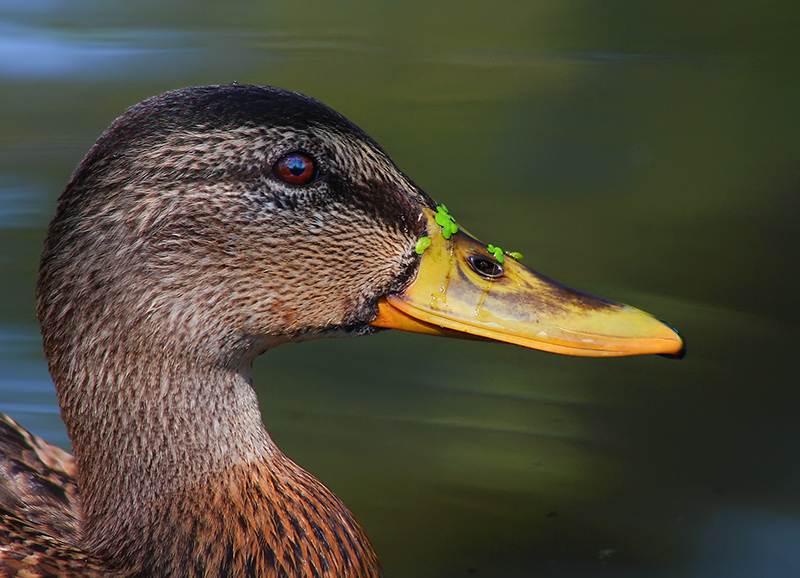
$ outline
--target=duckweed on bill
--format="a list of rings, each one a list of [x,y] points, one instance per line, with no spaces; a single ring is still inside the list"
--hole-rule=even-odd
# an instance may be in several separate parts
[[[426,249],[431,246],[431,241],[430,237],[424,236],[417,241],[415,248],[416,253],[420,255],[423,254]]]
[[[449,239],[454,234],[458,233],[458,228],[453,218],[449,213],[445,205],[437,205],[437,213],[435,217],[436,222],[442,227],[442,233],[445,239]]]
[[[487,251],[491,254],[493,254],[498,263],[503,264],[504,262],[503,250],[490,244],[487,247]]]

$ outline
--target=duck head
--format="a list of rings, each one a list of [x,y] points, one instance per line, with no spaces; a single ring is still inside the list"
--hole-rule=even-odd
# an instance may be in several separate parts
[[[85,549],[119,567],[139,568],[139,575],[184,575],[181,564],[214,549],[242,552],[244,569],[249,550],[235,545],[251,536],[279,536],[268,548],[292,558],[297,544],[332,575],[347,576],[354,561],[372,560],[375,571],[358,575],[381,575],[374,554],[346,508],[315,480],[282,455],[265,430],[250,379],[253,358],[276,344],[331,335],[360,335],[391,327],[423,333],[509,342],[549,351],[579,355],[682,354],[683,342],[673,329],[643,312],[568,289],[521,265],[513,256],[469,237],[447,212],[403,174],[371,138],[339,114],[306,96],[275,88],[237,85],[180,89],[151,98],[129,109],[107,129],[84,159],[61,196],[45,242],[36,296],[44,344],[76,459]],[[270,512],[286,512],[288,521],[309,513],[287,511],[287,504],[303,504],[311,494],[320,505],[314,512],[332,513],[327,542],[347,551],[327,555],[302,531],[292,535]],[[227,521],[243,508],[253,515],[236,517],[250,525],[238,535]],[[255,559],[270,562],[257,544]],[[296,492],[298,500],[286,500],[285,492]]]
[[[521,265],[516,259],[465,234],[448,213],[400,171],[375,141],[338,113],[306,96],[275,88],[233,85],[182,89],[153,97],[129,109],[106,131],[81,164],[61,199],[46,242],[39,287],[39,312],[51,361],[72,337],[51,338],[48,327],[75,326],[73,316],[81,317],[83,331],[96,332],[95,344],[106,336],[98,321],[113,316],[117,330],[136,332],[142,325],[160,328],[140,335],[148,341],[181,334],[191,335],[184,345],[196,354],[240,363],[281,342],[337,334],[365,334],[387,326],[422,333],[503,341],[559,353],[600,356],[652,353],[680,356],[684,345],[675,330],[643,312],[569,289]]]

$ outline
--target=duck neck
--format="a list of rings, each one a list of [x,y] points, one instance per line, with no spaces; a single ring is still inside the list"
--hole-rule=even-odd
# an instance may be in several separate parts
[[[261,565],[256,575],[319,576],[378,576],[379,566],[366,538],[344,505],[323,486],[280,452],[264,428],[250,376],[250,364],[202,363],[173,352],[158,359],[136,355],[142,350],[118,347],[111,351],[90,350],[84,355],[70,355],[70,367],[51,364],[65,420],[75,451],[84,520],[84,548],[115,566],[144,576],[245,575],[248,567]],[[165,351],[151,343],[148,351]]]

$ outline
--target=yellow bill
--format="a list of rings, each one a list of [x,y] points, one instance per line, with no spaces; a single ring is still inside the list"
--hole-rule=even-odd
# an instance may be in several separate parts
[[[526,267],[510,256],[491,246],[485,245],[457,228],[445,210],[434,211],[424,208],[430,241],[417,245],[422,257],[416,278],[403,293],[385,296],[379,303],[378,316],[372,325],[428,334],[500,341],[556,353],[580,356],[616,356],[654,354],[680,358],[685,352],[684,343],[675,329],[643,311],[580,292],[560,284]]]

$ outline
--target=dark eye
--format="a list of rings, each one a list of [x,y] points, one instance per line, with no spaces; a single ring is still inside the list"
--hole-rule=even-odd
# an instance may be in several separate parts
[[[291,152],[280,158],[273,166],[273,174],[280,180],[285,183],[292,185],[306,185],[311,183],[317,179],[318,173],[318,169],[316,163],[313,158],[301,152]]]
[[[486,279],[495,279],[501,277],[504,273],[502,266],[492,259],[486,257],[473,255],[466,258],[474,271]]]

